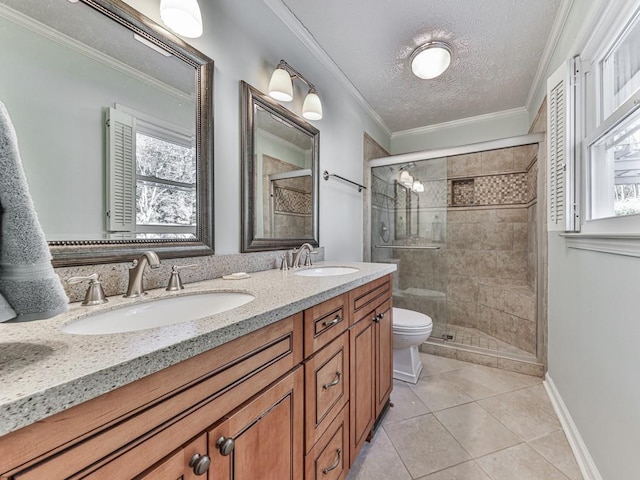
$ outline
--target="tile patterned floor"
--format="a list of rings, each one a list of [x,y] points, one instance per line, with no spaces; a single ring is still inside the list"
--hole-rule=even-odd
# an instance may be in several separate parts
[[[395,381],[391,400],[394,404],[378,430],[372,442],[365,444],[346,480],[583,480],[561,427],[542,384],[543,379],[421,353],[424,369],[417,386]]]

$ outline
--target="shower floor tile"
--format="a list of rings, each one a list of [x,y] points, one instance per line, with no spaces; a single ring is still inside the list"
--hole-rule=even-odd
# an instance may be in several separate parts
[[[453,325],[442,326],[438,325],[434,325],[430,339],[438,341],[442,340],[448,343],[461,345],[479,348],[487,350],[525,356],[532,356],[532,354],[518,347],[498,339],[476,328]]]

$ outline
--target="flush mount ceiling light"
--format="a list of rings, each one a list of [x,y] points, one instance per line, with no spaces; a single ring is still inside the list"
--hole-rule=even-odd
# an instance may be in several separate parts
[[[163,22],[174,32],[182,36],[189,38],[196,38],[201,36],[203,32],[203,27],[200,9],[197,0],[161,0],[160,5],[160,15]]]
[[[411,54],[410,58],[411,66],[413,74],[422,79],[432,79],[438,77],[449,67],[451,60],[451,56],[452,50],[449,44],[442,42],[430,42],[420,46]]]
[[[302,108],[302,115],[305,119],[312,120],[318,120],[322,119],[323,114],[321,102],[314,85],[308,81],[305,77],[283,60],[282,59],[273,73],[269,85],[269,96],[275,99],[283,102],[287,102],[293,100],[293,88],[292,81],[297,78],[306,84],[309,88],[308,92],[304,100]]]

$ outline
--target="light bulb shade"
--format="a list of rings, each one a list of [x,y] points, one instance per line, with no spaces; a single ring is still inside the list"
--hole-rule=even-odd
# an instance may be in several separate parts
[[[443,42],[431,42],[418,47],[412,54],[410,58],[412,71],[416,76],[422,79],[432,79],[437,77],[443,73],[449,67],[451,60],[451,47],[447,44]]]
[[[203,32],[203,27],[200,9],[197,0],[161,0],[160,5],[160,15],[163,22],[174,32],[182,36],[190,38],[196,38],[201,36]]]
[[[322,109],[322,105],[318,95],[313,91],[309,91],[304,100],[302,110],[302,115],[305,119],[312,120],[318,120],[322,119],[323,114]]]
[[[399,180],[399,182],[408,188],[412,188],[414,181],[413,177],[409,174],[409,172],[405,170],[403,170],[400,175]]]
[[[281,68],[276,68],[272,75],[269,86],[269,95],[276,100],[287,102],[293,100],[293,93],[292,80],[290,74],[285,70]]]
[[[416,180],[413,183],[411,188],[413,192],[417,193],[421,193],[424,192],[424,186],[420,181]]]

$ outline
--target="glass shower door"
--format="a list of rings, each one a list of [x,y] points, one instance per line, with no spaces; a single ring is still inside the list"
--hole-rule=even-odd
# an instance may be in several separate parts
[[[371,173],[371,258],[373,262],[394,263],[398,266],[393,278],[393,292],[394,306],[424,313],[433,319],[433,336],[441,337],[447,334],[446,286],[447,282],[446,247],[447,187],[445,158],[440,158],[399,164],[373,167]]]

